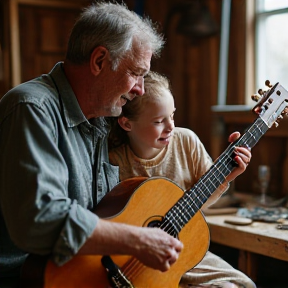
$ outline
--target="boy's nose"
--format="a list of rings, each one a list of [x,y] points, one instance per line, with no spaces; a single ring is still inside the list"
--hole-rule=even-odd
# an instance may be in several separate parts
[[[167,130],[172,131],[174,128],[175,127],[174,120],[169,120],[166,128]]]

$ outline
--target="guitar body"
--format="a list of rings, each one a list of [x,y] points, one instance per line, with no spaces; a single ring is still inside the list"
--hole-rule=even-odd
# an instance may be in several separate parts
[[[158,226],[154,223],[160,223],[166,214],[165,223],[166,227],[181,230],[176,236],[184,243],[184,248],[178,259],[167,272],[161,272],[147,267],[131,256],[111,255],[112,263],[116,264],[124,276],[120,279],[127,278],[130,282],[123,285],[116,285],[112,287],[133,288],[177,288],[183,274],[201,261],[208,249],[210,238],[208,226],[199,208],[225,180],[235,167],[234,155],[235,147],[243,146],[252,148],[271,126],[277,124],[288,111],[288,91],[278,83],[273,86],[268,83],[269,90],[264,92],[259,103],[252,110],[259,116],[240,138],[228,146],[211,167],[190,190],[185,192],[170,180],[158,177],[149,178],[141,177],[132,178],[122,182],[106,195],[97,206],[96,214],[110,221],[129,224],[142,227],[149,226]],[[25,272],[31,276],[31,269],[27,266],[33,256],[32,254],[23,266],[23,273],[21,279],[21,288],[27,287],[64,288],[106,288],[111,287],[106,271],[101,262],[102,256],[76,256],[70,261],[61,267],[57,267],[50,261],[44,261],[44,266],[38,265],[39,274],[34,273],[32,281],[29,277],[25,277]],[[40,280],[35,278],[41,274],[45,274]],[[33,280],[38,281],[39,285],[32,285]],[[110,265],[108,270],[113,270]]]
[[[184,193],[182,189],[168,179],[162,178],[150,178],[146,180],[142,177],[125,180],[119,184],[109,193],[104,197],[97,207],[96,214],[102,218],[103,216],[110,221],[124,223],[139,226],[148,226],[151,221],[161,220],[167,212],[179,199]],[[194,216],[184,227],[178,235],[184,246],[179,258],[175,264],[166,272],[162,272],[147,267],[131,256],[114,255],[110,255],[113,261],[121,270],[130,281],[135,288],[177,288],[183,274],[188,270],[192,268],[200,262],[208,250],[210,238],[208,226],[201,212],[199,210]],[[101,260],[102,256],[76,256],[62,267],[58,267],[49,260],[46,265],[44,283],[44,288],[103,288],[112,287],[109,283],[106,270],[102,265]],[[110,211],[106,211],[111,207],[114,216],[108,216]],[[111,205],[107,204],[111,201]]]

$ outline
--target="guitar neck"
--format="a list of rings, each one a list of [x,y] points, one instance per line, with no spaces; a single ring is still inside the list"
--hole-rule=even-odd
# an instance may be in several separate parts
[[[234,151],[236,146],[244,146],[253,148],[262,136],[266,133],[269,128],[267,124],[263,121],[261,117],[258,117],[254,122],[239,139],[229,145],[211,167],[190,190],[186,191],[180,199],[167,213],[164,220],[168,221],[174,228],[175,231],[179,232],[198,211],[218,187],[224,182],[226,178],[235,167],[237,164],[234,159],[235,155]]]

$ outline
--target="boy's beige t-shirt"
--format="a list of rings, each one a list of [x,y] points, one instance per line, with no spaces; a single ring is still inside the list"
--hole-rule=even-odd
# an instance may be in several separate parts
[[[137,176],[142,176],[147,177],[158,176],[165,177],[173,181],[185,191],[191,188],[210,167],[213,163],[211,158],[207,152],[204,146],[196,134],[192,131],[185,128],[175,127],[169,143],[155,158],[147,160],[137,157],[130,148],[128,144],[125,144],[110,151],[109,156],[110,162],[112,165],[119,166],[119,173],[120,181]],[[202,208],[209,206],[216,201],[219,197],[228,187],[228,183],[224,182],[209,199]]]

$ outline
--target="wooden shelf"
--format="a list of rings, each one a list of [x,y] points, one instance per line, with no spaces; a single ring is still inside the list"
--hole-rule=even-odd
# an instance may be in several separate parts
[[[228,105],[226,106],[213,106],[212,111],[214,112],[214,116],[224,125],[228,127],[235,126],[235,125],[240,126],[247,127],[252,124],[257,117],[252,111],[252,109],[250,106],[242,105]],[[284,117],[277,128],[273,126],[267,132],[264,136],[281,137],[288,137],[288,117]]]

